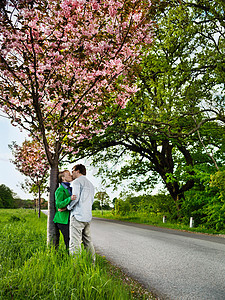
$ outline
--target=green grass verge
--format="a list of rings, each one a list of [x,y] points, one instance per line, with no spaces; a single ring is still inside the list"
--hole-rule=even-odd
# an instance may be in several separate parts
[[[180,223],[171,222],[167,221],[166,223],[163,223],[163,216],[161,215],[143,213],[139,212],[135,212],[124,215],[117,215],[113,214],[113,211],[106,210],[104,211],[98,210],[94,210],[92,213],[93,217],[103,218],[110,219],[119,220],[123,221],[149,225],[179,230],[180,230],[203,233],[210,234],[216,234],[225,235],[225,230],[217,231],[216,231],[212,229],[205,228],[204,226],[201,226],[190,228],[190,226]]]
[[[103,257],[98,256],[94,267],[88,254],[84,251],[76,258],[68,255],[61,240],[59,249],[48,248],[46,244],[46,227],[47,219],[45,215],[41,214],[40,220],[33,210],[15,209],[16,210],[0,209],[0,299],[22,299],[78,299],[93,299],[125,299],[154,299],[142,286],[125,275],[117,268],[109,264]]]

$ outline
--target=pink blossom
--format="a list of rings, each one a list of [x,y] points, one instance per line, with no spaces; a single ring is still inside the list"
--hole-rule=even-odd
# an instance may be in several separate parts
[[[46,139],[45,147],[46,153],[51,153],[48,160],[59,155],[59,160],[72,150],[68,145],[68,140],[74,143],[91,138],[93,134],[101,133],[111,121],[99,126],[99,114],[103,115],[105,107],[114,106],[118,108],[125,106],[130,96],[138,91],[134,85],[135,77],[131,78],[127,76],[128,71],[134,62],[138,63],[142,44],[152,43],[151,30],[151,22],[148,18],[148,9],[150,4],[145,1],[135,1],[135,12],[132,3],[123,11],[125,0],[107,0],[103,1],[91,0],[63,0],[59,2],[55,0],[50,0],[46,11],[43,7],[35,6],[31,9],[27,5],[27,1],[21,2],[21,8],[17,11],[19,18],[15,15],[14,30],[3,22],[0,14],[0,68],[5,71],[1,72],[0,106],[9,116],[14,124],[19,124],[30,131],[33,137],[39,140]],[[115,82],[120,75],[123,75],[124,80]]]

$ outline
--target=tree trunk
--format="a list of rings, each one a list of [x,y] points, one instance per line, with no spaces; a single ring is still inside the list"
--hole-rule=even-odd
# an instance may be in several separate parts
[[[181,198],[183,202],[183,197],[181,197],[178,193],[176,196],[176,199],[174,199],[176,207],[177,213],[177,219],[179,220],[181,217],[180,211],[181,207]]]
[[[40,218],[41,206],[41,193],[40,188],[41,190],[40,185],[38,185],[38,218]]]
[[[35,198],[34,199],[34,209],[36,215],[36,198]],[[35,194],[34,196],[35,197]]]
[[[177,213],[176,218],[179,219],[181,218],[180,210],[183,202],[184,200],[184,193],[182,193],[179,187],[179,183],[177,182],[166,182],[164,179],[164,181],[166,185],[167,190],[168,190],[170,195],[173,199],[175,204]]]
[[[59,243],[59,232],[53,221],[55,214],[55,191],[57,188],[58,179],[57,181],[58,173],[58,161],[57,161],[51,166],[50,173],[50,186],[49,193],[48,210],[48,214],[47,233],[47,244],[49,245],[51,244],[57,247]]]

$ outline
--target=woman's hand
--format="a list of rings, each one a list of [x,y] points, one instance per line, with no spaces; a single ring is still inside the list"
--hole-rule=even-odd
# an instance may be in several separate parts
[[[61,212],[66,211],[67,210],[66,206],[65,208],[59,208],[58,211]],[[71,195],[71,201],[76,199],[77,198],[76,195]]]
[[[61,212],[66,211],[67,210],[66,206],[65,208],[61,208],[61,210],[59,207],[58,211]]]

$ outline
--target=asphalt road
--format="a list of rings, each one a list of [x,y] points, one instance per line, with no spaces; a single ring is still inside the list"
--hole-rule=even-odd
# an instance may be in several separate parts
[[[94,218],[91,225],[92,231],[92,237],[97,253],[103,255],[109,260],[121,268],[128,274],[139,281],[149,290],[154,292],[161,299],[170,299],[181,300],[185,299],[196,300],[225,300],[225,238],[185,232],[154,227],[146,225],[138,225],[117,221],[112,221]]]

